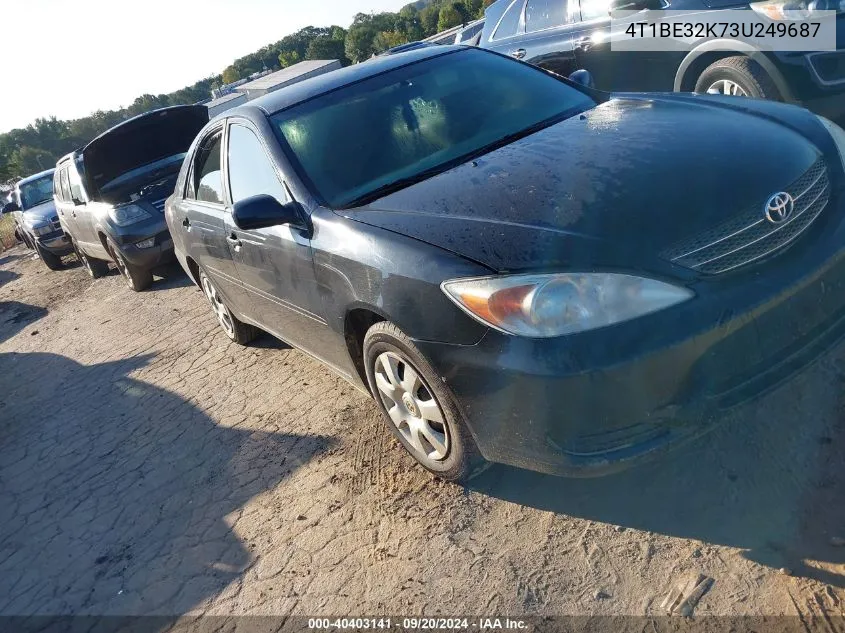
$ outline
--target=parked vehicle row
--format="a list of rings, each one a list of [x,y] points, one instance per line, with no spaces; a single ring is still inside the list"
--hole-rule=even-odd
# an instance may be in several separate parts
[[[131,288],[138,292],[149,287],[153,280],[152,269],[173,260],[173,244],[163,216],[165,199],[172,191],[187,148],[208,119],[207,107],[200,105],[165,108],[132,118],[109,130],[92,141],[81,150],[67,155],[58,161],[52,185],[59,220],[73,248],[91,276],[96,279],[106,273],[109,260],[113,261]]]
[[[17,234],[27,247],[35,251],[38,256],[49,269],[56,270],[61,269],[61,257],[71,251],[71,245],[60,224],[53,198],[53,178],[54,170],[50,169],[23,179],[16,184],[11,200],[4,205],[3,213],[12,213],[15,220]]]
[[[733,408],[773,388],[841,338],[845,316],[845,131],[825,118],[788,104],[714,95],[610,94],[590,88],[589,72],[575,73],[576,82],[489,50],[460,46],[432,46],[386,56],[313,78],[228,111],[207,122],[190,109],[170,109],[129,121],[60,161],[52,181],[62,224],[93,276],[92,261],[112,258],[138,267],[121,271],[137,291],[137,268],[147,268],[129,255],[158,246],[153,262],[170,250],[203,293],[227,338],[245,345],[263,330],[311,354],[375,399],[391,432],[419,465],[448,480],[464,480],[492,461],[573,477],[604,474],[697,437]],[[162,203],[167,231],[156,214]]]
[[[537,65],[567,77],[578,68],[592,73],[597,88],[605,91],[694,92],[755,97],[797,104],[845,125],[845,4],[836,0],[815,0],[811,2],[779,0],[499,0],[487,9],[479,45]],[[808,9],[839,10],[836,20],[837,51],[773,52],[756,50],[731,39],[700,40],[687,51],[612,51],[613,39],[621,36],[611,32],[611,19],[608,9],[615,7],[636,10],[663,9],[701,12],[729,9],[752,9],[770,20],[793,22]]]

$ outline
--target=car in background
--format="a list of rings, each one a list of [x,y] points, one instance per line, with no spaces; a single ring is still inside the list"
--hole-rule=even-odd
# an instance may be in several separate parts
[[[208,110],[203,104],[159,109],[130,119],[108,130],[81,149],[65,156],[58,161],[53,180],[53,191],[60,222],[79,258],[91,276],[97,278],[108,272],[108,262],[113,261],[129,286],[136,291],[144,290],[153,283],[153,269],[172,260],[173,246],[163,215],[164,201],[171,193],[185,153],[198,132],[208,121]]]
[[[388,55],[393,55],[423,48],[437,46],[437,44],[421,41],[416,41],[395,46],[379,54],[373,56],[373,58]]]
[[[12,213],[16,223],[16,233],[28,248],[34,250],[43,263],[51,270],[60,270],[63,266],[62,257],[72,251],[71,244],[62,229],[53,199],[53,174],[55,170],[51,169],[22,179],[17,183],[12,193],[12,200],[4,206],[3,213]]]
[[[845,329],[845,130],[801,108],[759,100],[697,95],[605,94],[485,49],[444,45],[380,58],[305,81],[226,112],[203,128],[189,151],[165,211],[178,260],[206,297],[226,337],[244,345],[262,329],[311,354],[374,397],[387,426],[414,459],[441,478],[460,479],[472,475],[485,459],[557,474],[587,476],[609,472],[700,435],[734,407],[762,395],[833,344]]]
[[[614,0],[499,0],[486,9],[484,26],[479,46],[512,56],[567,77],[577,69],[585,69],[593,75],[596,88],[607,91],[697,92],[762,98],[801,105],[839,123],[845,123],[845,14],[837,14],[836,25],[838,50],[826,52],[766,52],[747,50],[731,40],[702,41],[691,50],[670,52],[612,51],[610,8],[618,5],[630,10],[664,9],[702,12],[712,9],[753,9],[777,20],[790,20],[805,3],[776,0],[749,3],[742,0],[625,0],[612,4]],[[845,10],[845,4],[835,0],[813,0],[815,9]]]
[[[479,43],[484,24],[484,19],[479,19],[468,24],[461,29],[455,36],[453,43],[457,45],[462,44],[475,46]]]

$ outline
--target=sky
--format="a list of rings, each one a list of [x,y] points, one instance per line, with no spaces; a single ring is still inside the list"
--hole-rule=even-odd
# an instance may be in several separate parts
[[[130,105],[135,98],[145,93],[156,94],[172,92],[221,71],[235,60],[306,26],[349,26],[357,12],[397,11],[411,0],[122,0],[3,0],[2,27],[0,34],[0,75],[5,79],[0,90],[0,133],[28,125],[38,117],[79,118],[98,110],[108,110]]]

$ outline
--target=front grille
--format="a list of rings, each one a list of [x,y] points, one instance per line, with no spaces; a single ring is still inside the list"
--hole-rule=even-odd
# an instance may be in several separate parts
[[[159,212],[163,212],[164,210],[166,199],[162,199],[160,200],[151,202],[151,203]]]
[[[764,200],[729,221],[674,246],[663,254],[664,258],[678,264],[705,274],[717,274],[726,272],[760,259],[788,245],[814,221],[825,207],[830,198],[830,185],[825,163],[820,157],[807,172],[785,190],[794,197],[793,215],[786,221],[780,224],[772,224],[764,216]]]

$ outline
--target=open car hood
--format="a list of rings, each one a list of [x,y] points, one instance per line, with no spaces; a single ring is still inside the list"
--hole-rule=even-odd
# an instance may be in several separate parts
[[[209,120],[208,109],[203,105],[178,106],[156,110],[130,119],[108,130],[89,143],[82,151],[87,188],[94,198],[98,198],[101,187],[124,173],[167,157],[186,152],[199,132]]]

